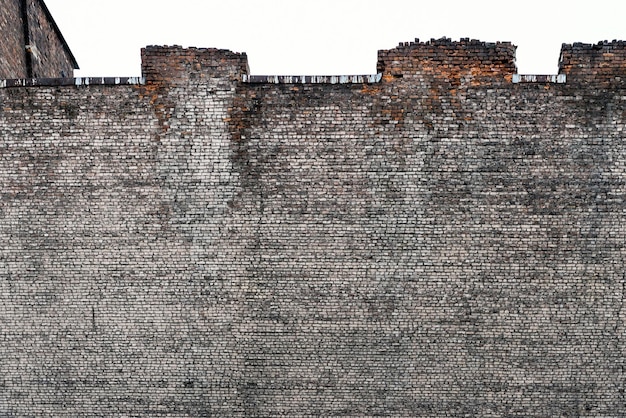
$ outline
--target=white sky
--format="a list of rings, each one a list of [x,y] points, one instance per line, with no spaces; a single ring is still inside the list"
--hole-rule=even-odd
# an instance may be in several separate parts
[[[372,74],[376,72],[377,50],[394,48],[400,42],[446,37],[456,40],[465,37],[491,42],[509,41],[518,46],[517,57],[518,72],[524,74],[556,74],[561,44],[575,42],[596,43],[601,40],[626,39],[626,0],[529,0],[521,1],[499,0],[396,0],[221,0],[45,0],[81,67],[76,76],[140,76],[140,48],[147,45],[174,45],[221,48],[247,53],[252,75],[333,75]]]

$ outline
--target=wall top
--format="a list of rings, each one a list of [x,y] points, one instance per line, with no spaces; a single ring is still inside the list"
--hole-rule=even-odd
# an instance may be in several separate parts
[[[388,50],[381,50],[378,54],[378,72],[383,73],[383,79],[387,81],[396,78],[405,78],[425,77],[441,80],[448,80],[454,85],[462,84],[468,82],[475,84],[502,82],[511,82],[512,76],[516,73],[515,56],[516,47],[509,42],[488,43],[463,37],[460,41],[452,41],[449,37],[422,42],[417,39],[413,42],[400,43],[398,47]]]
[[[568,82],[592,84],[602,87],[606,87],[618,85],[623,85],[626,81],[626,41],[612,40],[614,41],[602,41],[596,44],[586,44],[582,43],[564,44],[562,46],[559,64],[559,72],[568,76]]]
[[[206,76],[227,78],[239,81],[244,74],[249,74],[248,60],[245,53],[236,53],[229,50],[212,48],[185,48],[177,45],[173,46],[148,46],[141,50],[142,62],[142,74],[147,83],[174,83],[178,80],[189,79],[192,74],[202,74]]]
[[[459,41],[443,38],[422,42],[402,42],[395,49],[378,51],[378,74],[349,76],[250,76],[247,55],[223,49],[209,48],[184,48],[180,46],[149,46],[141,50],[143,82],[148,83],[175,84],[182,81],[205,77],[226,79],[232,82],[257,83],[330,83],[427,82],[427,84],[455,88],[460,85],[493,85],[517,83],[564,83],[571,84],[582,83],[608,87],[622,86],[626,78],[626,41],[605,41],[594,44],[575,43],[562,45],[558,75],[534,76],[517,75],[515,60],[516,46],[509,42],[490,43],[464,38]],[[48,85],[70,85],[76,82],[57,83],[47,79],[42,83],[31,79],[24,81],[9,81],[0,87],[10,87]],[[119,84],[114,81],[107,81],[103,84]]]

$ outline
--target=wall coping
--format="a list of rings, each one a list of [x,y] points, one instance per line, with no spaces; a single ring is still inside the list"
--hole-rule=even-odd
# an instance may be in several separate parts
[[[563,84],[567,82],[567,77],[565,74],[551,75],[528,75],[514,74],[512,80],[513,83],[552,83]]]
[[[141,77],[80,77],[76,78],[42,78],[20,79],[10,79],[0,80],[0,88],[29,87],[75,86],[80,86],[99,85],[103,86],[134,85],[141,85],[145,84],[145,78]]]
[[[346,75],[324,76],[283,76],[273,75],[269,76],[263,75],[242,75],[242,82],[253,84],[259,83],[268,84],[353,84],[361,84],[365,83],[370,84],[377,83],[382,80],[382,73],[370,75]]]
[[[242,82],[250,84],[347,84],[361,84],[365,83],[372,84],[382,82],[382,72],[374,75],[352,75],[330,76],[282,76],[274,75],[270,76],[248,75],[242,75]],[[565,74],[551,75],[529,75],[513,74],[512,83],[552,83],[563,84],[568,80]]]
[[[145,85],[147,80],[143,77],[79,77],[77,78],[44,78],[22,79],[8,79],[0,80],[0,88],[35,87],[74,86],[106,86]],[[240,81],[247,84],[374,84],[382,82],[382,73],[367,75],[347,75],[321,76],[251,75],[243,74]],[[554,75],[527,75],[513,74],[512,83],[551,83],[562,84],[566,83],[568,77],[564,74]]]

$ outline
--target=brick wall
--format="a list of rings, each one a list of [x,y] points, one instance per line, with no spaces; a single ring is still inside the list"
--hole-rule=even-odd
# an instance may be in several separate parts
[[[507,42],[501,43],[487,43],[466,38],[456,42],[446,38],[421,42],[417,39],[413,42],[402,43],[395,49],[378,51],[378,72],[383,74],[386,79],[408,77],[415,85],[425,78],[431,81],[435,80],[454,87],[466,82],[477,84],[484,82],[492,85],[498,83],[511,82],[512,75],[516,73],[515,58],[516,47]]]
[[[26,0],[28,19],[31,69],[33,78],[41,78],[72,77],[75,64],[74,58],[64,42],[42,0]],[[26,43],[24,35],[22,12],[22,0],[0,0],[0,32],[3,38],[3,42],[0,46],[0,79],[17,79],[30,77],[26,57]]]
[[[580,43],[564,44],[561,51],[559,73],[567,74],[570,84],[583,85],[593,85],[597,88],[609,88],[622,87],[626,81],[626,45],[624,41],[603,41],[594,45]]]
[[[0,78],[27,78],[24,47],[25,46],[20,6],[20,2],[15,0],[0,0],[0,30],[3,40],[0,44]]]
[[[93,415],[176,416],[624,416],[624,266],[625,108],[622,83],[605,89],[570,83],[513,83],[512,45],[444,41],[407,45],[380,54],[381,83],[321,84],[241,83],[247,68],[245,55],[220,50],[149,47],[143,51],[145,86],[0,88],[0,295],[0,416],[89,416]]]
[[[59,34],[55,29],[47,11],[43,9],[45,6],[41,0],[29,0],[29,8],[30,40],[32,45],[35,45],[36,49],[33,55],[33,77],[37,78],[44,77],[73,77],[74,65],[74,60],[69,51],[66,44],[59,38]]]

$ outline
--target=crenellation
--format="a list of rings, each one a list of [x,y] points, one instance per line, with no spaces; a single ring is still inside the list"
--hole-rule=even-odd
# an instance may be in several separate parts
[[[513,44],[444,39],[410,42],[379,53],[379,76],[250,76],[246,55],[218,49],[149,46],[142,50],[142,78],[40,78],[2,81],[0,91],[0,358],[0,416],[490,416],[626,416],[623,391],[626,214],[626,94],[619,79],[624,42],[564,45],[562,73],[554,76],[516,75]]]
[[[234,53],[230,51],[211,48],[183,48],[179,46],[148,46],[142,50],[142,74],[148,83],[158,83],[162,82],[171,83],[181,82],[186,79],[196,76],[203,77],[226,77],[231,80],[236,81],[241,80],[243,74],[250,74],[246,54]]]
[[[498,83],[511,82],[512,75],[516,73],[515,58],[515,46],[508,42],[500,43],[488,43],[464,38],[459,41],[453,41],[448,38],[443,38],[422,42],[402,43],[396,48],[391,50],[379,51],[378,60],[378,72],[383,74],[383,80],[388,81],[404,77],[411,79],[417,78],[426,80],[430,82],[448,82],[457,85],[463,84]]]

